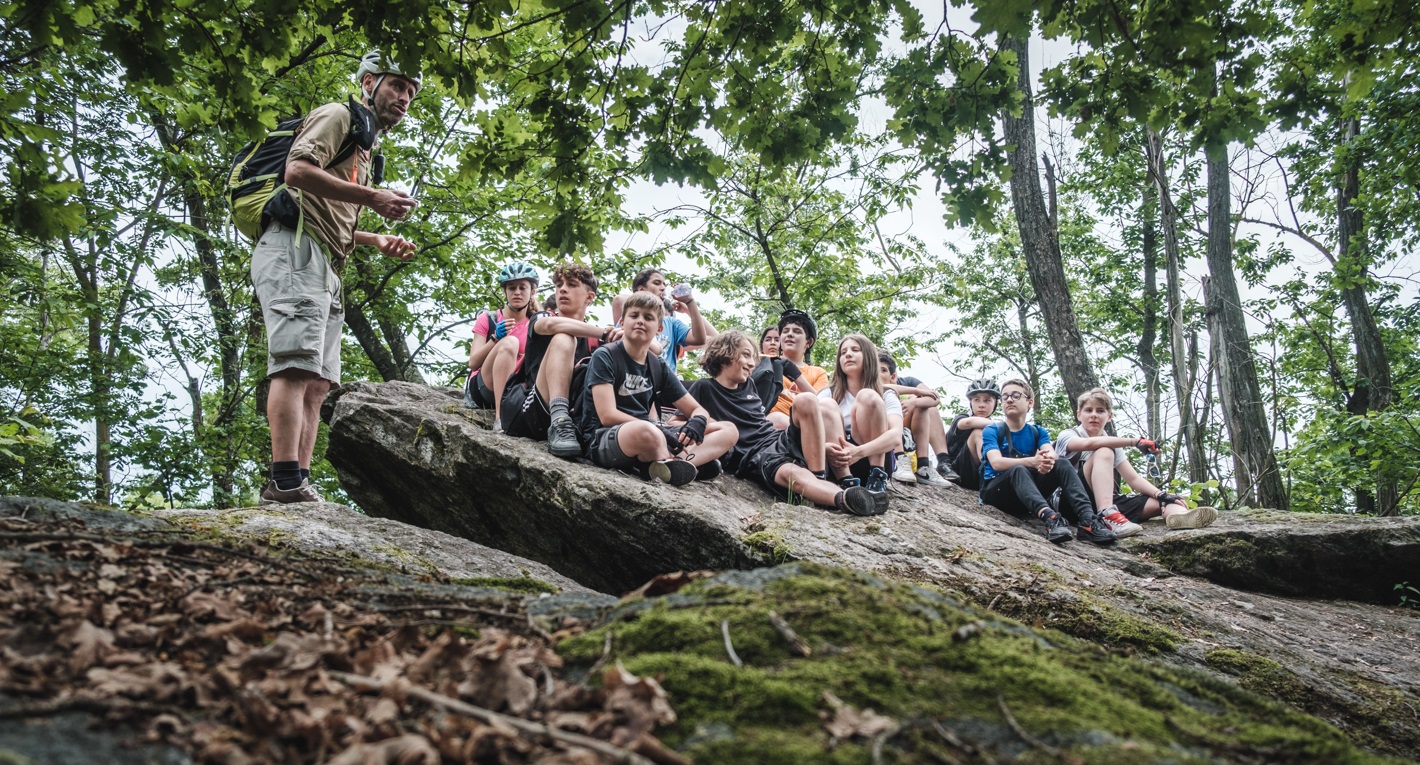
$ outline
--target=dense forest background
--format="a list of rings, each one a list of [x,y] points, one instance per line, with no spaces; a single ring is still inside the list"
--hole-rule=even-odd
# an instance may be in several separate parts
[[[390,181],[422,202],[395,230],[421,247],[409,264],[358,249],[346,269],[345,378],[454,383],[464,365],[455,347],[477,309],[497,303],[493,269],[514,252],[546,267],[573,255],[619,288],[644,264],[669,264],[711,297],[715,325],[757,328],[788,305],[822,317],[821,363],[839,333],[862,330],[905,358],[947,358],[962,379],[981,373],[1027,377],[1041,393],[1036,416],[1053,430],[1071,424],[1074,395],[1102,383],[1128,401],[1128,430],[1167,441],[1161,481],[1224,504],[1385,515],[1420,511],[1420,295],[1414,251],[1420,222],[1420,93],[1416,88],[1420,16],[1415,0],[988,1],[947,8],[898,1],[804,0],[773,3],[642,0],[268,2],[0,0],[0,458],[0,493],[88,499],[101,504],[234,506],[252,501],[269,457],[263,407],[264,334],[247,277],[250,245],[227,224],[222,192],[231,156],[278,120],[352,93],[356,59],[374,46],[423,71],[426,88],[386,147]],[[880,224],[930,193],[962,238],[949,243]],[[694,188],[696,201],[645,213],[626,203],[630,188]],[[1028,54],[1043,39],[1066,55],[1033,71]],[[318,459],[315,480],[339,497],[330,468]],[[960,382],[942,380],[948,402],[960,399]],[[636,239],[656,227],[676,235]]]

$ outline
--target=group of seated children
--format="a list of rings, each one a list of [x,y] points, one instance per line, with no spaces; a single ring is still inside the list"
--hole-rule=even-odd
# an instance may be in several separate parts
[[[1026,423],[1035,394],[1024,380],[974,380],[967,388],[969,409],[944,428],[937,392],[913,377],[899,376],[896,361],[862,334],[847,334],[838,344],[832,374],[805,361],[817,338],[817,325],[807,313],[790,308],[755,341],[740,330],[717,333],[701,315],[690,290],[678,285],[667,299],[664,274],[651,268],[636,275],[631,293],[616,297],[613,326],[599,327],[584,320],[600,285],[586,266],[568,263],[554,270],[552,309],[534,314],[538,275],[528,263],[512,262],[498,273],[507,306],[476,320],[464,400],[469,407],[494,409],[494,428],[508,435],[547,441],[550,453],[563,458],[585,457],[598,466],[627,471],[678,486],[728,473],[757,483],[781,500],[800,498],[855,515],[876,515],[887,511],[889,477],[938,487],[953,483],[979,491],[983,503],[1043,520],[1052,543],[1078,538],[1101,543],[1140,532],[1139,521],[1162,515],[1169,528],[1201,528],[1217,518],[1212,507],[1189,508],[1182,498],[1161,491],[1133,469],[1122,450],[1128,446],[1155,453],[1153,441],[1107,436],[1113,400],[1100,388],[1079,397],[1078,424],[1053,441],[1043,427]],[[685,386],[674,371],[684,349],[704,343],[700,363],[708,376]],[[915,473],[902,455],[906,432],[923,456]],[[686,312],[689,323],[672,316],[673,309]],[[1121,478],[1135,493],[1120,495]],[[1005,420],[992,419],[999,406]]]

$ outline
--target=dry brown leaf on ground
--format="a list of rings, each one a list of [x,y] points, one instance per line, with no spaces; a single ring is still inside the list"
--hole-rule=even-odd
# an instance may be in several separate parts
[[[439,765],[439,753],[425,737],[412,734],[377,742],[357,744],[347,749],[328,761],[327,765]]]
[[[833,739],[844,740],[857,736],[872,738],[899,727],[894,720],[877,714],[871,709],[856,710],[830,692],[824,691],[822,698],[833,710],[832,718],[828,719],[825,713],[825,729]]]
[[[77,674],[100,662],[105,656],[113,651],[115,638],[114,633],[107,629],[100,628],[86,619],[81,621],[63,642],[69,647],[68,665],[71,672]]]
[[[202,591],[198,591],[190,594],[182,600],[183,611],[190,617],[195,619],[210,615],[223,621],[230,621],[245,613],[229,599],[210,593]]]
[[[616,717],[615,726],[610,739],[613,745],[625,747],[631,745],[658,725],[669,725],[676,721],[676,715],[669,702],[668,695],[655,678],[634,676],[618,662],[615,666],[607,668],[603,674],[603,685],[607,694],[605,709]]]
[[[457,687],[458,696],[470,703],[495,711],[505,711],[514,715],[522,715],[531,708],[537,697],[537,684],[533,678],[524,673],[523,666],[530,663],[534,652],[516,647],[523,641],[504,634],[496,634],[475,647],[471,655],[472,660],[465,668],[466,675]]]
[[[675,592],[694,581],[712,576],[718,572],[707,570],[698,570],[689,572],[679,571],[658,575],[635,590],[624,595],[621,600],[626,600],[640,596],[649,597],[670,594]]]
[[[99,667],[90,669],[86,676],[92,691],[103,696],[122,696],[160,702],[168,701],[190,687],[190,683],[181,666],[167,662],[155,662],[149,664],[128,668],[111,669]]]
[[[312,668],[318,664],[326,646],[321,636],[313,634],[298,635],[288,632],[281,632],[271,644],[250,654],[241,662],[241,669],[244,674],[251,675],[267,669],[300,670]]]
[[[432,677],[439,667],[458,663],[469,650],[464,640],[451,630],[445,630],[433,640],[418,659],[411,663],[405,673],[405,677],[412,682],[422,682]]]

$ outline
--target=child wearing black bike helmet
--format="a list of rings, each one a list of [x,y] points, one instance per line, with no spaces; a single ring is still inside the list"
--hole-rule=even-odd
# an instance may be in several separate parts
[[[946,433],[947,448],[944,461],[940,454],[937,468],[944,478],[970,490],[979,490],[982,453],[982,429],[996,421],[990,419],[1000,405],[1001,389],[995,380],[981,377],[968,384],[966,394],[970,410],[956,416]]]
[[[829,386],[828,373],[822,368],[807,363],[806,359],[817,338],[817,325],[807,312],[796,309],[788,309],[781,313],[778,325],[779,335],[779,351],[784,361],[784,378],[783,389],[767,417],[776,428],[783,429],[788,426],[791,406],[797,393],[817,393]]]

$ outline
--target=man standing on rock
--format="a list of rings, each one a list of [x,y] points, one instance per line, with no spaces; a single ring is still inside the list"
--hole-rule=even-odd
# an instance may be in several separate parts
[[[318,428],[320,406],[332,385],[339,386],[341,338],[344,314],[340,271],[355,245],[372,245],[386,256],[409,260],[416,246],[401,237],[356,230],[361,207],[369,207],[387,220],[402,220],[417,203],[404,192],[371,188],[371,156],[379,135],[395,127],[403,118],[420,87],[419,73],[404,71],[376,50],[362,58],[354,78],[361,88],[361,103],[330,103],[313,110],[305,119],[288,152],[284,179],[289,189],[278,193],[281,202],[293,202],[294,220],[275,214],[253,251],[251,270],[254,291],[262,307],[268,342],[268,375],[271,381],[266,410],[273,444],[271,479],[260,494],[263,505],[321,500],[309,483],[309,470]]]

